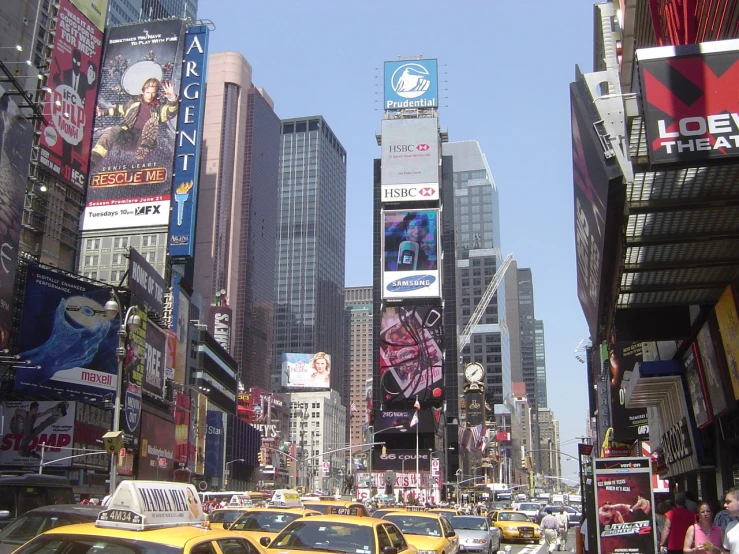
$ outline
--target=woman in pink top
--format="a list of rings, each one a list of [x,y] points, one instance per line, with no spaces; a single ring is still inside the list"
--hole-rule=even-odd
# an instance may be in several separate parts
[[[698,507],[698,522],[690,527],[686,532],[683,550],[684,554],[719,554],[723,542],[723,534],[722,530],[718,525],[714,524],[714,517],[712,508],[707,502],[701,502]]]

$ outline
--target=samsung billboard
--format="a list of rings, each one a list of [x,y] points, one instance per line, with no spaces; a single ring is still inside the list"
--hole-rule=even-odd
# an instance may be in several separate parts
[[[410,185],[439,186],[440,156],[438,118],[434,117],[427,118],[382,120],[381,169],[381,183],[383,187],[391,185]]]
[[[389,61],[384,63],[384,109],[389,110],[427,108],[438,108],[438,71],[436,59],[420,59],[411,61]]]
[[[383,232],[383,298],[411,298],[436,297],[440,295],[438,247],[439,210],[388,210],[382,212]]]

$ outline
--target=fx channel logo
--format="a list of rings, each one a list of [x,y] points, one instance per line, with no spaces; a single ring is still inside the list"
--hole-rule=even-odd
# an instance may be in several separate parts
[[[384,71],[384,110],[394,110],[408,108],[433,108],[438,107],[438,71],[436,58],[426,60],[404,61],[385,62]]]

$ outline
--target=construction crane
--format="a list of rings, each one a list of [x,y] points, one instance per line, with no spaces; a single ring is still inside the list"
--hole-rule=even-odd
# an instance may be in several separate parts
[[[469,342],[471,334],[474,328],[478,323],[486,309],[489,303],[496,291],[514,257],[511,252],[505,259],[496,272],[471,316],[466,326],[458,338],[458,355],[461,355],[462,351]]]

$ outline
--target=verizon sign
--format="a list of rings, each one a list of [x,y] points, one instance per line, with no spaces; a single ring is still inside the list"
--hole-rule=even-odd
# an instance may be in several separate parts
[[[435,116],[430,118],[398,119],[382,120],[381,182],[384,187],[390,185],[409,185],[438,184],[440,157],[438,120]]]
[[[392,185],[382,186],[381,193],[382,202],[406,202],[439,200],[439,186],[435,183],[424,183],[413,185]]]
[[[686,165],[717,161],[739,156],[739,40],[728,40],[702,44],[637,50],[649,159],[652,165]]]

